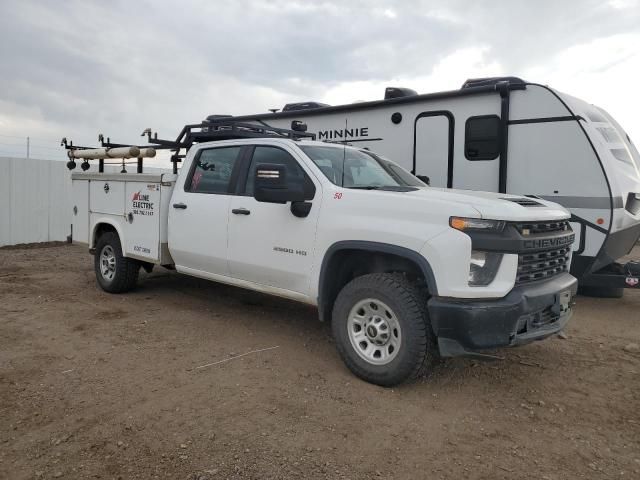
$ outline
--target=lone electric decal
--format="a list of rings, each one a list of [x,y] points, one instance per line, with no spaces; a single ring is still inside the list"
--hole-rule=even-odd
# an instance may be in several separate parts
[[[154,214],[154,203],[150,201],[149,194],[142,194],[140,191],[133,194],[132,203],[132,212],[134,215],[153,216]]]

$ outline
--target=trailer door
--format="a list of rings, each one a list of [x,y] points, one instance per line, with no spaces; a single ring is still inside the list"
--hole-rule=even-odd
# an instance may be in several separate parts
[[[438,187],[452,187],[453,161],[453,146],[454,120],[450,112],[442,111],[422,112],[415,120],[413,170],[415,175],[424,175],[429,177],[431,186]]]

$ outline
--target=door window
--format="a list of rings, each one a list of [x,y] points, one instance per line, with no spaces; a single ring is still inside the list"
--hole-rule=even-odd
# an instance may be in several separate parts
[[[269,164],[284,165],[286,169],[287,181],[291,182],[304,184],[305,196],[306,200],[311,200],[315,194],[315,186],[311,180],[298,163],[289,153],[282,149],[276,147],[266,146],[256,146],[252,158],[249,168],[245,188],[245,195],[249,196],[253,196],[254,182],[257,164]]]
[[[465,128],[465,157],[469,160],[492,160],[497,158],[500,153],[500,118],[495,115],[481,116],[471,117],[467,120]]]
[[[219,194],[230,193],[230,189],[232,174],[242,147],[224,147],[201,150],[197,155],[194,166],[185,186],[185,191],[195,193],[215,193]]]

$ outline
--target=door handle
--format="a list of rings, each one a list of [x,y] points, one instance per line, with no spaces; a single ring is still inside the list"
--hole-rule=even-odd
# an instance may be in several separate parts
[[[180,209],[186,209],[187,207],[187,205],[183,203],[174,203],[173,206],[173,208]]]
[[[232,209],[232,213],[234,214],[243,215],[248,215],[251,213],[250,210],[249,210],[245,208],[240,208],[236,209]]]

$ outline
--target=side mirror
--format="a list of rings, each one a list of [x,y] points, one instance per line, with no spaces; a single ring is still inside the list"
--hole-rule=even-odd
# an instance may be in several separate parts
[[[307,130],[307,124],[301,121],[297,120],[293,120],[291,123],[291,130],[297,131],[300,132],[306,132]]]
[[[303,185],[288,181],[286,169],[284,165],[274,164],[258,164],[256,170],[256,174],[254,180],[254,197],[257,201],[262,202],[273,203],[302,202],[305,198]]]
[[[424,175],[416,175],[417,178],[423,182],[428,185],[430,185],[430,179],[428,176]]]

